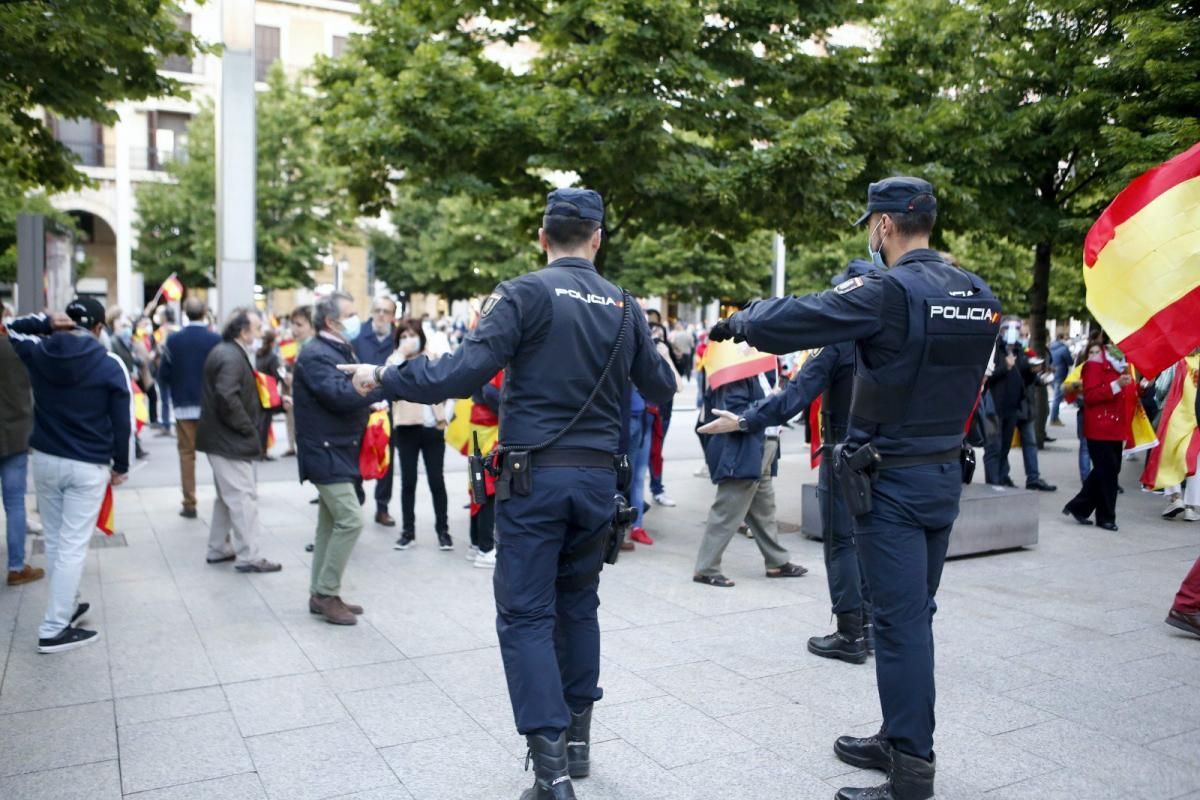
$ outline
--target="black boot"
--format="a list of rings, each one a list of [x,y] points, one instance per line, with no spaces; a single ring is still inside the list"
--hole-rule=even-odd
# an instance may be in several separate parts
[[[837,614],[837,630],[832,634],[821,637],[813,637],[808,640],[807,648],[811,653],[826,658],[842,660],[854,664],[862,664],[866,662],[868,655],[862,627],[862,614],[858,611]]]
[[[863,738],[846,736],[840,737],[835,741],[834,748],[835,755],[843,762],[862,769],[873,769],[888,772],[891,767],[892,748],[882,729],[873,736]]]
[[[529,749],[526,759],[526,770],[532,761],[535,774],[535,785],[521,794],[521,800],[576,800],[568,770],[567,741],[566,731],[562,731],[554,740],[537,734],[526,736]]]
[[[864,607],[862,611],[862,623],[864,638],[868,654],[873,656],[875,652],[874,626],[872,614],[868,608]]]
[[[929,800],[934,797],[935,760],[929,761],[893,749],[891,773],[888,781],[878,786],[866,788],[841,788],[834,800]]]
[[[590,765],[590,726],[593,707],[589,705],[584,711],[578,713],[571,711],[571,721],[567,737],[567,754],[569,775],[573,779],[584,778],[589,775]]]

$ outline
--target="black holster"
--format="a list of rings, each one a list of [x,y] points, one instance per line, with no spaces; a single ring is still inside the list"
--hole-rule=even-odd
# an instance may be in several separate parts
[[[624,495],[619,493],[614,496],[614,515],[608,539],[605,545],[604,562],[611,565],[617,562],[621,546],[629,533],[637,517],[637,510],[630,507]]]
[[[960,452],[960,463],[962,471],[962,481],[965,485],[971,483],[976,470],[976,458],[973,448],[968,444],[964,442]]]
[[[833,476],[839,487],[851,515],[856,517],[869,513],[872,509],[872,486],[875,475],[875,470],[882,458],[871,444],[862,445],[840,444],[833,447]]]

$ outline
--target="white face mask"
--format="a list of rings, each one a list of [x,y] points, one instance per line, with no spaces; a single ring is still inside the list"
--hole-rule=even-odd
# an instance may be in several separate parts
[[[1019,330],[1014,327],[1009,327],[1005,329],[1004,336],[1005,343],[1012,346],[1018,342],[1019,334]]]
[[[402,355],[414,355],[418,353],[420,349],[420,341],[418,337],[412,336],[401,336],[399,343],[399,350]]]
[[[1100,353],[1089,354],[1089,360],[1093,362],[1102,363],[1105,359],[1104,355],[1101,351]]]

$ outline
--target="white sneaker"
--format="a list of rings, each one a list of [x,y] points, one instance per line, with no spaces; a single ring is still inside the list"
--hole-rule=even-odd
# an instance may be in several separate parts
[[[1176,494],[1172,496],[1172,501],[1162,513],[1162,517],[1166,519],[1173,519],[1182,513],[1186,512],[1188,508],[1184,503],[1181,495]]]
[[[474,561],[474,567],[485,569],[494,569],[496,565],[496,551],[494,547],[492,550],[485,552],[479,552]]]
[[[678,506],[676,502],[664,493],[660,493],[653,496],[655,504],[665,507],[673,507]]]
[[[479,554],[478,546],[471,544],[468,548],[466,552],[465,557],[467,561],[474,561]]]
[[[1183,513],[1182,520],[1188,522],[1193,522],[1200,521],[1200,512],[1197,511],[1197,507],[1189,505]]]

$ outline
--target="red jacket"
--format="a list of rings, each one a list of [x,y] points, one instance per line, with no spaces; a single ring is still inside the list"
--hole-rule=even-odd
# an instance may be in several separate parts
[[[1082,373],[1083,395],[1084,435],[1086,439],[1102,441],[1126,441],[1131,420],[1128,415],[1129,395],[1136,392],[1132,383],[1116,393],[1113,392],[1113,385],[1121,375],[1106,358],[1103,362],[1088,361],[1083,367]]]

